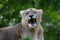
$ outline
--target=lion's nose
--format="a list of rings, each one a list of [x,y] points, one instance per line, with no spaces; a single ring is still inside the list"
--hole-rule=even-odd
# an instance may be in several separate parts
[[[28,16],[32,18],[34,16],[32,15]]]

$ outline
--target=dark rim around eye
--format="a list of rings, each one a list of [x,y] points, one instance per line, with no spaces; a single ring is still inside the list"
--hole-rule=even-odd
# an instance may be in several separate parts
[[[28,14],[27,12],[26,14]]]
[[[36,13],[35,11],[34,13]]]

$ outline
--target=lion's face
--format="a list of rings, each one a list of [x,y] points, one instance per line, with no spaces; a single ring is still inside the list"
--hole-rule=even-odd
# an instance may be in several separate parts
[[[33,8],[28,8],[30,9],[20,11],[20,13],[22,17],[22,24],[27,27],[32,28],[36,27],[40,22],[41,18],[42,10],[43,9],[37,10]]]

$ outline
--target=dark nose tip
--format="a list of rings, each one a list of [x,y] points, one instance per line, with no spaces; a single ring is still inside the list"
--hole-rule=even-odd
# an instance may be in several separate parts
[[[32,15],[28,16],[32,18],[34,16]]]

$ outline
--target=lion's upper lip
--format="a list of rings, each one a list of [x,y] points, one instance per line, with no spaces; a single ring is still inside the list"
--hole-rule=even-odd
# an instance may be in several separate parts
[[[36,22],[36,18],[32,18],[28,20],[28,23],[33,24],[37,23]]]

